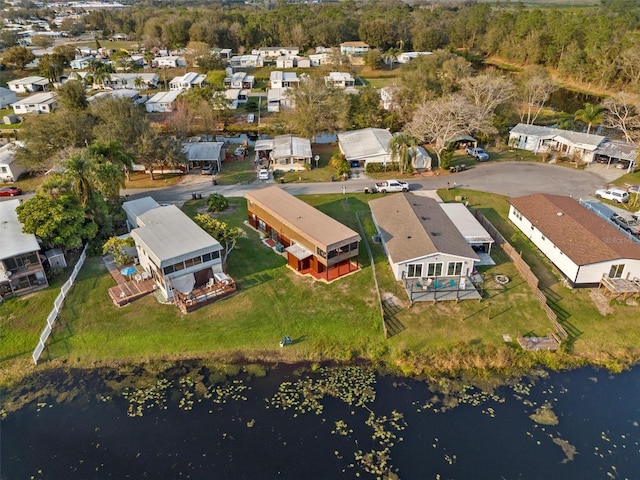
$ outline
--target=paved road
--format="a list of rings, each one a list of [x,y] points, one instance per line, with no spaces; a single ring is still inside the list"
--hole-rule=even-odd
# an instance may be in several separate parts
[[[447,187],[447,181],[460,187],[500,194],[512,197],[541,192],[564,195],[570,195],[576,198],[590,198],[596,189],[604,187],[607,182],[605,178],[589,170],[575,170],[570,168],[538,163],[502,162],[483,164],[469,170],[455,174],[432,177],[415,178],[410,180],[412,190],[432,190]],[[179,203],[190,199],[193,192],[200,193],[204,196],[215,191],[227,197],[243,196],[249,191],[273,185],[273,181],[259,181],[249,184],[222,186],[213,186],[211,177],[190,175],[177,185],[165,188],[145,190],[125,190],[122,194],[128,194],[131,199],[149,195],[160,203],[167,202]],[[303,194],[342,193],[343,186],[346,193],[360,192],[373,182],[368,178],[354,178],[344,182],[286,184],[282,186],[284,190],[296,195]]]

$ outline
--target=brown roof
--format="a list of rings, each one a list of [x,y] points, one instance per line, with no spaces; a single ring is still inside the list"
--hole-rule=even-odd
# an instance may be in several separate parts
[[[298,232],[316,245],[328,248],[339,243],[360,241],[360,235],[348,227],[288,193],[276,186],[256,190],[246,194],[246,200],[255,202],[284,224]]]
[[[457,228],[434,199],[406,193],[399,193],[370,201],[369,205],[376,222],[379,227],[389,254],[393,263],[399,263],[437,253],[442,253],[475,259],[479,259]]]
[[[510,203],[537,228],[546,237],[577,265],[585,265],[624,258],[629,259],[640,259],[640,245],[619,231],[605,220],[588,210],[571,197],[538,193],[531,195],[509,199]]]

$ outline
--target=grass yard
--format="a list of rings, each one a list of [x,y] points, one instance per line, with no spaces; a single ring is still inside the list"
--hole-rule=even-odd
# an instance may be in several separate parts
[[[287,267],[284,258],[263,245],[258,233],[244,225],[246,206],[245,199],[230,198],[230,208],[217,217],[244,229],[246,233],[229,257],[227,270],[238,282],[238,294],[183,316],[174,305],[160,305],[152,295],[123,308],[114,307],[106,291],[115,284],[98,258],[89,258],[71,292],[43,357],[52,365],[86,366],[193,357],[279,361],[306,361],[368,359],[409,374],[439,373],[459,374],[467,370],[514,372],[540,362],[552,367],[594,363],[616,369],[640,358],[640,337],[635,306],[597,300],[598,292],[587,289],[574,291],[563,286],[548,264],[524,236],[515,231],[506,219],[508,204],[506,198],[476,191],[458,189],[438,191],[446,201],[463,195],[472,207],[479,208],[523,255],[536,273],[563,323],[573,335],[564,353],[525,353],[513,343],[504,343],[502,334],[548,335],[553,329],[536,298],[500,248],[494,246],[493,257],[497,265],[478,269],[485,279],[483,301],[420,303],[409,306],[405,290],[393,278],[381,245],[369,241],[375,230],[367,204],[372,195],[308,195],[300,198],[356,230],[358,215],[371,248],[381,295],[394,297],[401,309],[395,317],[407,328],[387,341],[383,338],[378,297],[373,280],[373,269],[363,243],[359,260],[362,270],[328,285],[297,275]],[[28,368],[29,360],[61,282],[56,280],[49,290],[3,303],[2,329],[3,337],[0,346],[0,380]],[[190,217],[206,209],[205,199],[187,201],[183,209]],[[279,348],[278,341],[287,334],[295,341],[291,348]],[[496,274],[506,274],[511,280],[505,287],[493,281]]]
[[[169,173],[165,174],[155,173],[152,181],[149,174],[144,172],[131,172],[130,179],[125,181],[125,189],[132,189],[155,188],[162,188],[174,185],[178,183],[182,180],[183,176],[182,174],[177,174]]]

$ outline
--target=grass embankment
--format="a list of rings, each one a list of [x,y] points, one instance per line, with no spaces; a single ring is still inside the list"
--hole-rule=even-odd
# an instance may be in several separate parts
[[[229,257],[228,271],[238,282],[238,294],[184,316],[172,305],[159,305],[152,295],[123,308],[116,308],[108,298],[107,289],[115,284],[97,258],[90,258],[78,278],[45,351],[43,366],[86,367],[191,358],[277,362],[351,361],[359,357],[401,373],[411,375],[518,374],[540,363],[554,369],[591,363],[616,369],[640,359],[638,331],[633,306],[603,302],[610,313],[604,318],[589,297],[591,290],[572,291],[562,286],[530,243],[505,221],[508,204],[504,197],[460,189],[439,192],[445,198],[463,194],[474,207],[480,208],[533,267],[543,286],[555,300],[554,308],[571,327],[572,338],[561,353],[525,353],[514,343],[505,343],[501,334],[547,335],[553,328],[528,286],[498,246],[492,251],[497,266],[480,269],[486,281],[484,300],[409,305],[405,291],[393,278],[380,244],[371,244],[381,293],[394,296],[402,308],[396,318],[407,328],[386,341],[382,335],[379,304],[365,247],[360,250],[361,271],[328,285],[297,275],[285,266],[285,259],[263,245],[257,233],[243,225],[247,207],[243,199],[231,199],[232,208],[220,217],[234,225],[242,225],[247,234]],[[30,357],[58,289],[9,300],[3,305],[3,340],[0,350],[2,383],[6,383],[32,370]],[[355,213],[361,216],[368,240],[374,231],[367,204],[371,194],[303,196],[303,200],[356,229]],[[186,202],[185,211],[191,216],[204,206],[204,200]],[[506,274],[512,280],[504,287],[492,280],[496,274]],[[277,344],[285,334],[295,340],[292,347],[280,348]]]

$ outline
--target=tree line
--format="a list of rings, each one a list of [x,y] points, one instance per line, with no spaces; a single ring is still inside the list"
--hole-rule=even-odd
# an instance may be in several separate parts
[[[484,56],[496,55],[518,64],[544,66],[578,82],[589,83],[602,88],[621,88],[638,91],[640,76],[640,4],[632,0],[604,0],[598,6],[574,8],[528,8],[516,3],[478,3],[472,0],[466,3],[411,5],[399,0],[360,2],[350,0],[341,2],[291,5],[280,3],[263,8],[234,4],[222,7],[218,4],[202,6],[188,5],[162,7],[143,3],[123,9],[93,10],[80,19],[84,31],[99,31],[104,38],[123,32],[146,48],[181,48],[192,42],[202,42],[210,46],[229,48],[239,53],[263,46],[297,46],[304,52],[317,46],[336,46],[345,41],[362,40],[382,52],[395,51],[433,51],[439,49],[462,50]],[[36,11],[27,8],[21,15],[37,15],[46,19],[51,17],[47,9]],[[2,31],[0,40],[10,40],[10,31]],[[14,18],[20,15],[19,10],[6,12]]]

